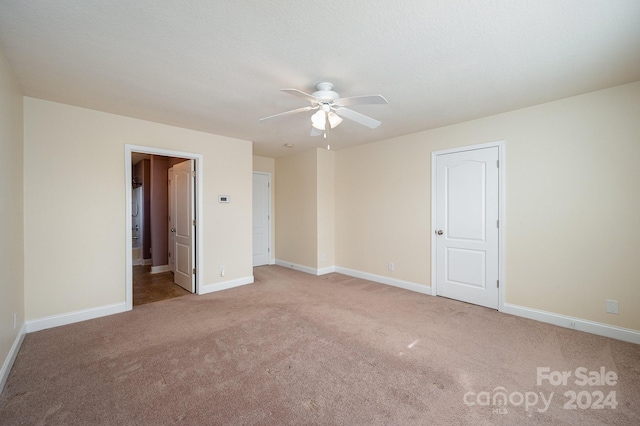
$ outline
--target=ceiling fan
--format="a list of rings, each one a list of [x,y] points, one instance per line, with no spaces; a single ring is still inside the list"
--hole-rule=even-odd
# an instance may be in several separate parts
[[[373,129],[377,128],[382,122],[345,107],[354,105],[375,104],[388,104],[387,100],[381,95],[370,95],[340,98],[338,93],[332,90],[333,84],[326,82],[321,82],[316,85],[316,91],[311,94],[306,93],[296,89],[280,89],[284,92],[307,99],[312,105],[277,114],[259,119],[259,121],[267,120],[272,118],[294,114],[314,110],[318,111],[311,116],[312,127],[311,132],[311,136],[317,136],[325,133],[327,124],[328,123],[331,129],[335,128],[343,121],[343,117]]]

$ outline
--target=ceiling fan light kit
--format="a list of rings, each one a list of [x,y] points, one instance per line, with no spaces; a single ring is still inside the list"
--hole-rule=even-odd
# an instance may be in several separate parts
[[[332,111],[327,114],[327,118],[330,124],[331,129],[332,129],[338,126],[343,120],[339,115]]]
[[[319,110],[311,116],[311,118],[312,126],[317,129],[320,130],[324,131],[326,127],[326,116],[324,111],[323,110]]]
[[[339,94],[333,90],[333,85],[328,82],[321,82],[316,85],[316,91],[311,94],[306,93],[296,89],[280,89],[289,94],[307,99],[312,105],[303,107],[259,119],[262,121],[277,117],[289,115],[312,110],[317,110],[311,117],[312,128],[309,136],[318,136],[323,134],[326,139],[326,125],[328,120],[331,130],[336,127],[346,118],[373,129],[377,128],[381,122],[358,112],[345,107],[345,106],[371,104],[388,104],[387,100],[381,95],[370,95],[340,98]]]

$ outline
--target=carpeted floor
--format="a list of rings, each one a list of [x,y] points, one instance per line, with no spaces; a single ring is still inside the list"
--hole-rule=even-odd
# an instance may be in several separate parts
[[[53,425],[274,424],[514,425],[519,424],[567,425],[640,425],[640,346],[532,321],[444,298],[432,297],[337,274],[316,277],[276,266],[255,268],[255,284],[203,296],[191,295],[136,307],[133,311],[27,335],[0,399],[0,425]]]

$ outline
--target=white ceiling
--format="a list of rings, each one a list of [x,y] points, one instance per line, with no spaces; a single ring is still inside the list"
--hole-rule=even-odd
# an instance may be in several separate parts
[[[173,0],[0,0],[0,44],[26,95],[253,141],[255,154],[275,157],[311,147],[325,146],[321,137],[309,137],[311,112],[259,122],[258,118],[308,105],[306,100],[278,91],[282,88],[295,88],[311,93],[318,82],[329,81],[342,97],[382,93],[390,104],[351,107],[383,122],[375,131],[347,120],[328,135],[333,150],[473,119],[634,81],[640,80],[640,0],[488,0],[484,1],[440,0],[327,0],[305,1],[283,0],[194,0],[186,1]],[[293,149],[284,148],[285,143],[295,144]]]

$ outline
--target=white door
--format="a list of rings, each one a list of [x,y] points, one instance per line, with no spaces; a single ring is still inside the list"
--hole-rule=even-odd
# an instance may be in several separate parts
[[[174,195],[172,194],[173,188],[173,175],[174,171],[173,168],[169,168],[168,173],[168,185],[169,215],[169,246],[168,244],[169,249],[168,258],[170,271],[175,273],[174,249],[175,241],[175,216],[176,212],[175,199]]]
[[[193,254],[195,231],[194,185],[194,160],[187,160],[173,166],[172,191],[171,197],[174,210],[171,215],[174,225],[172,254],[174,265],[174,282],[190,292],[195,292],[195,277],[194,273],[195,261]]]
[[[270,174],[257,172],[253,174],[253,267],[257,266],[269,264],[270,260],[270,182],[271,178]]]
[[[498,280],[499,276],[499,163],[499,147],[485,148],[438,155],[436,159],[436,291],[439,295],[491,308],[497,309],[499,304]]]

